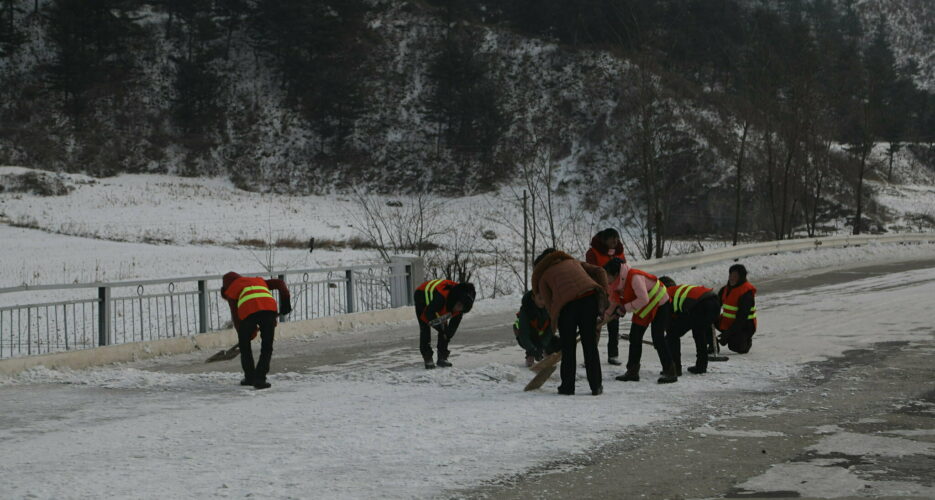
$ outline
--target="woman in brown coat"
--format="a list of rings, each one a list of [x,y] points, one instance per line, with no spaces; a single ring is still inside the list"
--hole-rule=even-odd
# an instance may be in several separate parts
[[[602,394],[602,379],[597,342],[597,325],[602,313],[607,307],[607,278],[604,269],[576,260],[566,253],[549,248],[535,259],[532,280],[532,291],[545,306],[559,331],[562,345],[561,382],[557,392],[564,395],[574,395],[576,364],[576,338],[580,334],[588,381],[593,395]]]

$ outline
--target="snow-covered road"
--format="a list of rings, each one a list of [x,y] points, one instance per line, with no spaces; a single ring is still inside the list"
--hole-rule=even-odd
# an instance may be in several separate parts
[[[0,382],[0,468],[3,472],[3,498],[199,498],[212,497],[305,498],[432,497],[529,470],[562,455],[585,454],[614,436],[637,432],[649,423],[677,420],[692,412],[704,396],[766,391],[793,378],[807,363],[840,356],[844,351],[886,341],[904,341],[931,346],[934,334],[931,296],[935,296],[935,266],[870,276],[855,273],[851,279],[832,284],[796,289],[788,278],[782,286],[763,286],[758,301],[761,328],[751,353],[713,366],[709,375],[682,377],[677,384],[659,386],[649,375],[637,384],[617,383],[611,378],[620,370],[604,365],[605,395],[561,397],[554,394],[555,380],[536,393],[521,392],[531,373],[521,366],[521,353],[508,329],[512,314],[498,313],[475,319],[479,326],[454,339],[453,369],[428,372],[417,367],[414,341],[373,342],[375,336],[396,339],[412,337],[411,326],[383,332],[360,332],[342,340],[342,349],[356,341],[362,349],[377,349],[363,357],[338,356],[339,364],[289,362],[290,371],[272,375],[273,390],[255,391],[238,387],[239,374],[233,371],[206,371],[203,364],[184,374],[191,357],[173,362],[136,364],[77,372],[34,370]],[[318,360],[328,348],[327,338],[304,342],[302,349],[318,350]],[[650,374],[659,368],[651,350],[645,351],[644,370]],[[273,358],[287,357],[291,343],[282,342]],[[683,356],[690,357],[690,339],[683,339]],[[579,389],[587,386],[579,369]]]

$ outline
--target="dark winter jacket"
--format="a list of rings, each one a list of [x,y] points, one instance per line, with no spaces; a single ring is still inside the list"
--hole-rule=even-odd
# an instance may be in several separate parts
[[[554,327],[550,321],[549,315],[547,310],[536,305],[531,291],[523,295],[521,307],[517,314],[517,319],[514,327],[518,343],[528,352],[535,352],[540,354],[557,350],[552,348],[556,340],[554,333]]]
[[[591,248],[586,252],[585,261],[589,264],[602,267],[613,258],[618,258],[625,261],[624,250],[622,243],[620,242],[612,249],[608,248],[604,241],[599,235],[595,235],[591,241]]]

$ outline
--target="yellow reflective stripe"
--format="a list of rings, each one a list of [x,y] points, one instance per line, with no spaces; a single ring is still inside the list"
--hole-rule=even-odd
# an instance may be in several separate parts
[[[663,296],[668,295],[665,288],[658,280],[651,290],[649,294],[651,301],[644,308],[639,311],[639,315],[641,318],[646,317],[659,302]]]
[[[674,308],[676,312],[681,312],[685,301],[690,290],[697,286],[685,285],[681,285],[677,290],[674,299]]]
[[[256,298],[267,297],[273,299],[275,299],[267,287],[261,286],[250,286],[245,288],[241,291],[237,306],[239,307],[247,301]]]
[[[426,307],[430,303],[434,293],[435,288],[444,280],[438,278],[437,280],[433,280],[429,282],[425,288],[425,299]]]
[[[736,312],[740,309],[737,307],[724,304],[723,307],[724,311],[722,312],[722,316],[727,318],[736,319]],[[753,306],[750,310],[750,314],[748,315],[748,319],[756,319],[756,306]]]

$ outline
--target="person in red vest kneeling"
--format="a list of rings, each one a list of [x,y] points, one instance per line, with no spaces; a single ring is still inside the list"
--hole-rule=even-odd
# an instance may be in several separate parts
[[[624,249],[618,232],[612,228],[607,228],[597,233],[591,240],[591,248],[586,252],[585,259],[586,263],[603,268],[612,258],[618,258],[625,261]],[[615,365],[621,365],[619,358],[619,318],[612,318],[606,323],[608,334],[607,348],[608,364]]]
[[[757,328],[757,316],[755,299],[756,289],[747,279],[747,270],[742,264],[734,264],[729,269],[729,282],[718,293],[723,308],[717,326],[721,334],[718,338],[719,343],[738,353],[748,353],[752,345],[752,337],[755,333]]]
[[[666,340],[676,368],[677,375],[681,376],[681,361],[680,338],[691,329],[696,351],[696,362],[694,366],[688,367],[688,371],[695,374],[701,374],[706,373],[708,361],[707,349],[708,341],[712,334],[712,329],[719,319],[720,301],[712,289],[700,286],[688,285],[677,285],[673,279],[667,276],[658,278],[667,287],[667,291],[673,310],[673,316],[666,334]]]
[[[448,360],[449,353],[448,344],[456,332],[464,314],[471,311],[476,294],[474,285],[470,283],[458,283],[444,278],[421,283],[414,294],[415,308],[420,330],[420,349],[426,369],[433,369],[437,366],[433,359],[433,351],[431,345],[431,327],[437,331],[438,367],[451,367],[452,365]]]
[[[221,294],[229,303],[234,327],[238,334],[240,355],[244,376],[241,385],[251,385],[258,389],[264,389],[272,386],[266,380],[270,365],[275,328],[277,324],[277,313],[285,315],[292,312],[289,290],[284,282],[278,279],[267,280],[259,277],[244,277],[234,272],[229,272],[223,276]],[[261,349],[259,359],[255,366],[250,341],[258,329],[261,337]],[[270,290],[279,290],[281,306],[277,307],[277,302]]]

